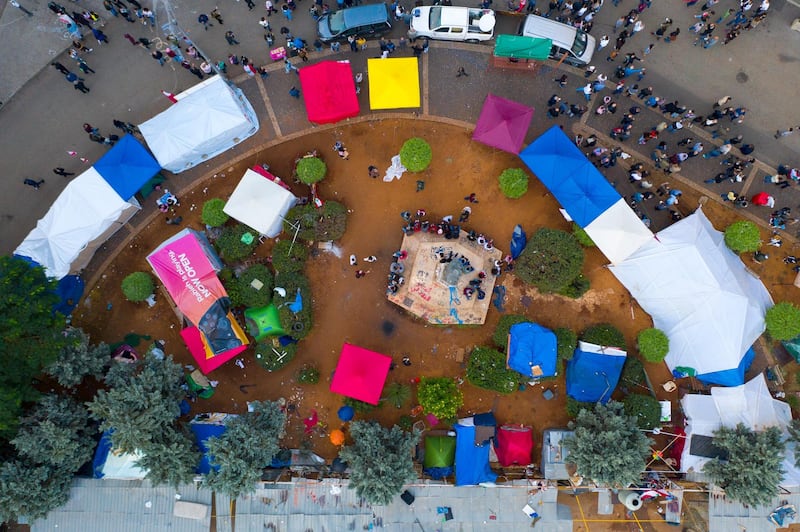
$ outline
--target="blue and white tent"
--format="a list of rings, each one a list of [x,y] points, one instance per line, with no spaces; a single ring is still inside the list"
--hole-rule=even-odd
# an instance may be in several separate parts
[[[125,135],[102,157],[94,164],[94,168],[101,176],[123,200],[127,201],[137,193],[142,186],[161,170],[160,165],[142,144],[133,135]]]
[[[626,352],[616,347],[598,345],[580,341],[573,357],[567,364],[566,377],[567,395],[580,402],[599,402],[605,404],[609,399],[619,380],[627,356]]]
[[[612,264],[620,262],[653,237],[652,233],[629,207],[626,202],[572,141],[558,126],[553,126],[520,153],[520,158],[556,198],[574,222],[584,229]]]
[[[529,322],[524,322],[513,325],[510,329],[508,343],[508,356],[507,365],[513,370],[518,372],[528,378],[536,378],[556,376],[557,342],[555,334],[548,329],[537,324]]]

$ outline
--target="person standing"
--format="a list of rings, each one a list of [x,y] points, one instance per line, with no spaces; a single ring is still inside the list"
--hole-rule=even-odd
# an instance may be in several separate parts
[[[90,90],[90,89],[84,85],[83,81],[85,81],[81,78],[79,78],[73,82],[73,85],[75,90],[79,90],[83,93],[85,94],[91,91]]]
[[[227,30],[225,34],[225,38],[229,45],[239,45],[240,43],[235,37],[234,33],[230,30]]]
[[[51,64],[56,70],[65,75],[65,76],[70,74],[71,73],[64,65],[57,61],[53,61]]]
[[[789,136],[793,134],[794,133],[794,129],[795,128],[791,127],[785,130],[777,130],[775,135],[774,136],[775,140],[780,138]]]
[[[165,62],[164,54],[158,50],[154,50],[151,54],[152,57],[159,62],[160,66],[164,66]]]
[[[38,181],[28,178],[27,178],[23,180],[23,184],[30,186],[36,190],[39,190],[40,186],[46,182],[43,179]]]
[[[213,18],[221,25],[224,25],[224,22],[217,6],[211,11],[210,16]]]
[[[271,14],[276,12],[276,10],[272,1],[273,0],[266,0],[265,3],[265,7],[267,11],[267,16],[271,16]]]
[[[255,3],[252,1],[254,0],[246,0],[247,6],[248,6],[248,10],[252,10],[255,6]]]
[[[67,177],[75,175],[75,173],[68,172],[62,167],[57,167],[53,169],[53,172],[57,175],[65,177]]]
[[[202,24],[204,26],[204,30],[206,30],[207,31],[209,27],[213,27],[213,25],[209,23],[209,18],[207,14],[203,13],[201,13],[198,17],[198,23]]]
[[[104,43],[108,45],[109,41],[106,35],[100,30],[95,28],[91,28],[92,33],[96,40],[97,40],[98,44],[102,44]]]

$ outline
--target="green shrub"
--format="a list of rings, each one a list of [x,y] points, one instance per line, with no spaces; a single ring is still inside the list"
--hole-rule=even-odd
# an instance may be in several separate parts
[[[656,363],[663,361],[669,350],[669,339],[663,331],[655,328],[641,330],[637,337],[637,346],[640,354],[646,361]]]
[[[590,289],[590,281],[583,274],[579,274],[572,282],[556,292],[560,295],[574,299],[579,299]]]
[[[748,220],[740,220],[733,223],[727,227],[724,233],[724,239],[727,246],[736,253],[750,252],[754,252],[759,249],[761,242],[761,238],[759,230],[755,223]]]
[[[214,198],[207,201],[203,204],[201,218],[202,223],[211,227],[218,227],[223,225],[231,218],[223,210],[226,204],[225,200],[218,198]]]
[[[226,285],[227,290],[233,306],[243,306],[251,308],[257,308],[269,305],[272,299],[273,281],[273,276],[271,271],[265,266],[261,264],[256,264],[246,269],[238,278],[235,278]],[[252,283],[256,280],[260,281],[263,285],[260,289],[256,289]]]
[[[272,252],[272,265],[276,272],[286,273],[295,272],[300,272],[304,269],[306,261],[308,257],[308,249],[304,243],[298,241],[293,244],[291,240],[281,240],[274,245]]]
[[[587,342],[607,347],[616,347],[626,351],[626,344],[624,336],[621,331],[612,325],[607,323],[603,323],[587,328],[580,336],[581,340]]]
[[[145,272],[134,272],[125,277],[121,284],[121,289],[126,298],[132,302],[140,302],[145,300],[154,293],[154,282],[152,276]]]
[[[310,365],[305,365],[299,370],[297,381],[303,384],[318,384],[320,376],[319,370],[315,367]]]
[[[790,407],[792,412],[796,415],[800,410],[800,399],[795,395],[791,394],[786,396],[785,400]]]
[[[384,400],[396,407],[398,409],[402,408],[405,403],[411,398],[411,390],[409,386],[401,383],[394,382],[389,384],[384,388],[383,393],[382,401]]]
[[[279,317],[282,328],[291,336],[297,339],[302,339],[310,333],[313,326],[312,299],[312,295],[308,279],[300,273],[279,273],[275,279],[275,286],[284,288],[287,296],[283,297],[274,293],[273,302],[279,309]],[[295,315],[286,302],[293,302],[296,298],[299,288],[303,302],[303,309]]]
[[[298,238],[309,241],[328,241],[337,240],[343,236],[346,230],[347,210],[345,206],[335,201],[326,201],[322,208],[316,208],[312,203],[296,206],[289,210],[284,220],[284,230],[289,234],[294,234],[295,230],[293,224],[299,225]]]
[[[400,159],[403,166],[410,172],[422,172],[429,166],[432,160],[432,152],[431,147],[424,139],[417,137],[406,140],[400,151]]]
[[[399,419],[397,424],[402,430],[409,431],[413,428],[414,420],[410,415],[402,415]]]
[[[362,414],[367,414],[371,412],[376,408],[375,405],[368,403],[349,397],[345,397],[343,401],[344,405],[352,407],[355,412]]]
[[[586,231],[577,224],[573,222],[572,227],[572,232],[576,239],[582,246],[587,247],[593,247],[596,245]]]
[[[503,350],[507,349],[508,337],[511,327],[516,324],[530,321],[530,319],[523,315],[510,314],[501,316],[492,337],[494,344],[499,348]]]
[[[281,346],[277,339],[273,337],[260,341],[255,344],[255,360],[260,366],[269,372],[277,371],[283,368],[293,360],[296,354],[297,348],[297,343],[291,343],[285,346]]]
[[[635,418],[639,428],[645,430],[650,430],[660,425],[660,418],[661,408],[658,400],[650,395],[646,395],[634,393],[626,396],[623,401],[624,410],[626,414]]]
[[[511,199],[517,199],[524,195],[528,189],[528,175],[522,169],[516,168],[510,168],[504,170],[498,178],[501,191],[505,196]]]
[[[577,418],[580,411],[584,409],[592,411],[596,403],[586,402],[582,402],[578,401],[571,397],[567,396],[566,405],[566,411],[567,415],[571,418]]]
[[[775,341],[790,340],[800,335],[800,309],[791,302],[780,302],[767,310],[765,318],[767,334]]]
[[[467,378],[473,385],[502,393],[510,393],[516,390],[518,385],[523,379],[521,375],[506,367],[506,357],[503,353],[485,346],[479,346],[474,349],[470,355],[466,372]]]
[[[556,336],[557,342],[557,349],[558,371],[561,372],[564,368],[564,364],[574,356],[574,352],[577,346],[577,334],[569,328],[557,328],[553,331]]]
[[[645,384],[645,372],[643,364],[641,360],[634,356],[626,356],[626,358],[621,375],[620,382],[621,386],[637,386]]]
[[[455,418],[459,409],[463,404],[463,394],[452,378],[442,377],[422,377],[417,390],[417,398],[419,403],[423,408],[424,412],[432,414],[441,420],[446,420]]]
[[[258,242],[258,238],[253,238],[252,242],[248,244],[242,241],[242,237],[249,232],[253,237],[257,237],[254,231],[242,224],[238,224],[223,228],[222,232],[215,242],[215,245],[221,257],[228,262],[237,262],[242,260],[252,254]]]
[[[534,285],[543,293],[557,292],[573,282],[581,272],[584,260],[584,253],[583,249],[572,234],[555,229],[541,228],[533,234],[522,253],[516,261],[515,270],[516,275],[526,283]]]
[[[305,184],[310,185],[319,182],[326,176],[327,170],[326,164],[319,157],[304,157],[297,162],[296,171],[298,179]]]

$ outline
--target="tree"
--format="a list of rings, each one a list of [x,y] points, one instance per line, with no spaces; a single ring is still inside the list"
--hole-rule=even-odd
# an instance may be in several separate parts
[[[355,421],[350,426],[350,434],[354,443],[341,449],[340,456],[350,467],[350,487],[356,489],[358,496],[375,505],[388,505],[402,490],[404,484],[416,478],[411,452],[419,440],[419,431],[407,432],[395,425],[389,430],[375,422]]]
[[[714,482],[724,489],[728,497],[750,506],[769,504],[779,493],[778,487],[785,472],[781,466],[784,456],[785,445],[782,439],[780,430],[776,427],[770,427],[763,431],[755,432],[740,422],[735,428],[723,427],[714,432],[714,445],[727,453],[727,460],[713,459],[704,466],[703,471]]]
[[[660,424],[660,417],[661,409],[660,404],[657,399],[650,395],[646,395],[634,393],[626,396],[623,401],[624,410],[627,415],[636,419],[637,425],[640,429],[650,430],[656,427]]]
[[[56,359],[61,348],[68,342],[62,333],[65,323],[63,315],[53,312],[53,308],[59,301],[56,291],[56,281],[46,278],[43,267],[33,267],[23,259],[5,256],[0,258],[0,398],[4,407],[0,410],[0,439],[12,438],[24,403],[35,400],[39,394],[32,385],[33,379]]]
[[[725,229],[724,238],[726,244],[734,253],[753,252],[758,250],[761,244],[761,238],[759,230],[754,222],[747,220],[740,220],[731,224]]]
[[[299,160],[296,167],[297,178],[303,183],[309,185],[319,182],[325,178],[327,171],[327,166],[319,157],[304,157]]]
[[[62,387],[72,388],[80,384],[86,376],[91,376],[101,380],[110,362],[110,347],[102,342],[96,345],[90,345],[88,336],[81,328],[69,328],[66,333],[66,338],[71,341],[61,349],[56,360],[44,369],[45,373],[55,378]]]
[[[786,340],[790,340],[800,335],[800,309],[791,302],[780,302],[767,310],[765,318],[767,332],[772,339],[777,341]]]
[[[516,275],[525,282],[534,285],[543,293],[557,292],[571,283],[581,272],[584,260],[584,251],[573,235],[563,231],[547,228],[543,228],[536,231],[527,244],[521,255],[517,258],[515,269]]]
[[[584,409],[579,412],[576,420],[569,422],[569,428],[575,431],[574,435],[563,441],[569,452],[567,460],[576,466],[577,473],[601,485],[622,488],[639,481],[646,464],[645,460],[650,452],[650,440],[638,428],[634,418],[625,414],[621,403],[610,401],[605,405],[597,403],[593,410]]]
[[[308,257],[308,248],[301,242],[292,242],[292,240],[282,240],[275,243],[272,252],[272,265],[276,272],[285,273],[302,272],[305,266],[305,263]]]
[[[160,439],[146,444],[140,449],[142,456],[136,463],[137,466],[147,471],[146,477],[153,485],[166,484],[175,487],[190,483],[194,476],[196,467],[200,459],[200,452],[196,449],[194,439],[182,426],[175,429],[164,431]]]
[[[202,223],[211,227],[219,227],[225,224],[231,217],[223,210],[226,204],[225,200],[218,198],[214,198],[209,200],[208,200],[203,204],[201,218]]]
[[[385,387],[382,399],[387,401],[398,409],[402,408],[403,405],[408,402],[411,396],[411,390],[409,386],[396,382],[394,382],[389,384]]]
[[[83,405],[69,397],[49,394],[43,397],[41,401],[34,407],[29,415],[23,418],[20,428],[16,436],[11,442],[20,457],[28,464],[48,466],[53,469],[63,470],[71,474],[77,472],[85,462],[91,459],[94,445],[88,426],[89,413]]]
[[[500,318],[493,334],[492,339],[494,344],[499,348],[503,350],[507,349],[508,337],[511,327],[519,323],[529,322],[531,320],[527,316],[514,314],[503,314]]]
[[[800,447],[798,444],[800,444],[800,420],[793,419],[791,423],[788,428],[789,437],[787,441],[794,443],[796,448]],[[800,468],[800,451],[796,450],[794,451],[795,458],[795,466]]]
[[[22,460],[14,459],[0,463],[0,522],[14,520],[24,517],[30,520],[34,520],[46,516],[48,512],[66,503],[69,498],[69,492],[73,475],[71,471],[54,469],[46,465],[32,465]]]
[[[145,449],[151,443],[164,441],[163,436],[165,432],[173,430],[174,424],[180,413],[179,405],[185,394],[181,386],[183,379],[183,369],[181,365],[173,362],[171,356],[161,361],[151,356],[133,363],[114,363],[106,376],[105,382],[111,387],[107,390],[98,390],[93,400],[87,404],[92,417],[100,422],[100,430],[113,430],[111,437],[114,447],[124,452],[132,452]]]
[[[277,403],[271,402],[254,401],[250,403],[250,411],[228,421],[225,433],[218,437],[213,437],[206,441],[211,465],[217,467],[212,469],[205,479],[205,485],[212,490],[219,491],[233,498],[255,491],[257,482],[260,481],[263,469],[270,465],[273,458],[279,451],[279,440],[283,437],[286,416]]]
[[[612,325],[607,323],[603,323],[590,327],[583,331],[580,337],[582,341],[608,347],[616,347],[625,350],[626,346],[625,338],[621,331]]]
[[[510,393],[516,390],[519,383],[523,378],[519,373],[507,368],[505,355],[497,350],[484,346],[479,346],[474,348],[469,357],[466,374],[468,380],[473,385],[502,393]]]
[[[319,381],[320,373],[317,367],[310,365],[304,365],[300,370],[298,374],[297,381],[298,383],[307,384],[317,384]]]
[[[256,342],[254,350],[256,361],[261,367],[269,372],[277,371],[285,367],[294,359],[297,349],[297,343],[290,343],[286,345],[280,345],[278,338],[274,337],[268,337]]]
[[[229,262],[237,262],[243,260],[253,253],[258,241],[253,234],[252,230],[242,224],[236,224],[236,225],[224,227],[220,235],[214,243],[221,257]],[[250,239],[244,235],[249,234],[254,238]]]
[[[289,210],[284,220],[284,230],[290,234],[295,234],[295,228],[299,227],[297,234],[298,238],[309,241],[328,241],[337,240],[343,236],[346,230],[347,214],[347,207],[335,201],[326,201],[321,208],[317,208],[314,204],[298,205]]]
[[[285,297],[278,294],[273,297],[273,303],[278,307],[281,326],[289,335],[298,340],[307,336],[313,328],[313,320],[312,295],[308,279],[300,273],[279,273],[275,279],[275,286],[283,288],[286,292]],[[295,301],[297,297],[298,289],[304,302],[302,310],[294,312],[288,303]]]
[[[516,168],[510,168],[504,170],[498,178],[501,191],[505,196],[511,199],[517,199],[524,195],[528,189],[528,176],[522,169]]]
[[[253,308],[263,307],[269,305],[272,299],[273,285],[273,274],[264,264],[254,264],[248,268],[238,276],[230,280],[226,286],[231,302],[232,306],[243,306]]]
[[[417,393],[418,402],[422,406],[424,411],[433,415],[440,419],[451,419],[455,418],[459,409],[463,404],[463,394],[452,378],[444,377],[422,377],[418,386]]]
[[[432,158],[432,152],[431,147],[424,139],[417,137],[406,140],[401,149],[399,154],[402,165],[409,171],[414,173],[424,171],[430,165]]]
[[[121,289],[126,299],[132,302],[139,302],[144,301],[150,297],[154,292],[154,282],[152,276],[145,272],[134,272],[124,278],[121,285]]]
[[[640,353],[646,361],[655,363],[663,361],[669,350],[669,339],[663,331],[655,328],[641,330],[637,336],[637,346]]]
[[[577,346],[577,334],[571,329],[561,327],[563,328],[557,328],[553,331],[556,336],[557,342],[557,358],[559,362],[559,371],[563,370],[563,365],[574,356],[574,352]]]
[[[572,232],[575,237],[580,244],[585,247],[595,247],[596,245],[586,231],[577,224],[573,222],[572,227]]]

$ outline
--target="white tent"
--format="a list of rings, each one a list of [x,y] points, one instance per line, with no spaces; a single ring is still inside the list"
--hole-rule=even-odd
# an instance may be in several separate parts
[[[653,234],[628,205],[623,197],[615,203],[585,227],[585,231],[612,264],[616,264],[623,261],[643,245],[654,238]]]
[[[646,243],[621,263],[609,267],[614,274],[653,318],[654,325],[668,335],[671,347],[665,361],[670,369],[694,373],[705,382],[730,386],[742,384],[749,356],[747,352],[765,328],[764,315],[773,302],[765,286],[725,244],[723,234],[715,230],[702,211],[698,211],[658,233],[656,238]]]
[[[252,170],[248,169],[230,197],[223,210],[230,216],[269,238],[275,238],[282,230],[284,217],[290,208],[295,205],[297,199],[290,191]]]
[[[213,76],[205,81],[176,96],[179,102],[139,126],[148,146],[162,167],[174,173],[189,169],[229,149],[257,132],[259,125],[254,109],[241,91],[227,83],[221,76]]]
[[[694,437],[697,452],[697,436],[712,437],[714,432],[721,427],[734,428],[739,422],[755,431],[762,431],[770,427],[779,427],[784,434],[792,419],[791,410],[788,404],[771,397],[763,372],[743,385],[732,387],[712,387],[710,395],[686,394],[680,403],[686,419],[686,442],[681,459],[681,470],[690,473],[693,478],[700,480],[702,467],[711,459],[699,454],[692,454],[692,445]],[[789,447],[782,467],[786,471],[783,486],[800,486],[800,471],[794,465],[794,449]]]
[[[138,451],[131,453],[124,453],[115,450],[111,450],[108,455],[100,470],[103,479],[138,480],[146,477],[148,471],[137,466],[136,462],[143,458],[143,454]]]
[[[48,276],[60,279],[73,271],[81,270],[89,263],[97,248],[109,238],[141,208],[135,198],[124,201],[93,167],[71,181],[54,202],[49,210],[13,253],[17,255],[28,257],[44,267]]]

